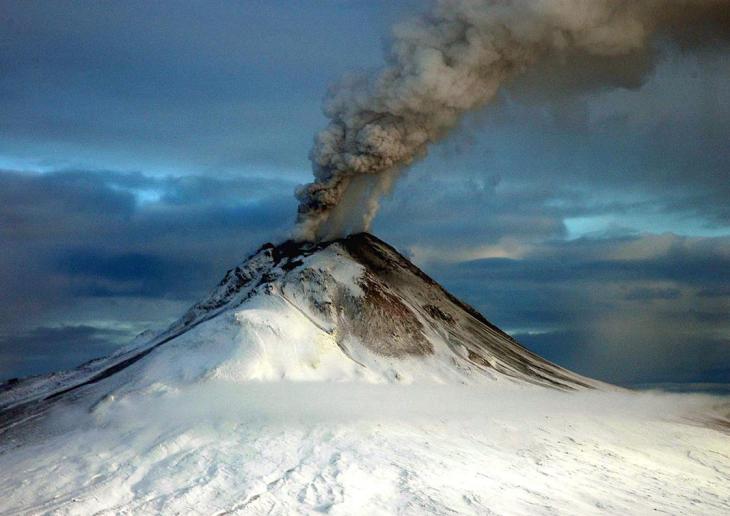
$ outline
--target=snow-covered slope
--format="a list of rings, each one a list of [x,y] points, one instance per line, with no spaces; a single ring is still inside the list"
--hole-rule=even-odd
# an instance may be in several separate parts
[[[444,290],[384,242],[364,233],[329,243],[265,245],[240,266],[228,272],[218,288],[159,335],[144,335],[112,357],[90,362],[74,371],[20,381],[0,391],[0,513],[306,513],[372,514],[475,513],[645,513],[650,511],[718,513],[730,511],[730,452],[726,400],[719,398],[632,394],[571,373],[534,355]]]
[[[45,416],[44,432],[37,428],[32,438],[0,439],[0,514],[331,514],[336,515],[423,514],[684,514],[727,515],[730,510],[730,435],[690,417],[717,411],[720,400],[706,397],[594,391],[566,393],[545,389],[444,384],[380,384],[277,381],[240,383],[220,378],[176,387],[125,392],[100,400],[91,410],[68,402]]]

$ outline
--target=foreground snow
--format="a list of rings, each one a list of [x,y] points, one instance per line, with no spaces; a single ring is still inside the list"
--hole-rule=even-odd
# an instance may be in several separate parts
[[[139,394],[101,403],[90,412],[67,405],[57,406],[40,432],[29,441],[21,438],[3,441],[0,457],[0,506],[2,514],[31,513],[200,513],[283,514],[327,512],[333,514],[549,514],[626,513],[730,514],[730,437],[718,426],[707,426],[706,415],[721,413],[723,399],[704,396],[583,392],[569,394],[535,389],[434,385],[372,385],[353,383],[288,382],[255,382],[244,384],[218,380],[177,391],[169,390],[153,396]]]

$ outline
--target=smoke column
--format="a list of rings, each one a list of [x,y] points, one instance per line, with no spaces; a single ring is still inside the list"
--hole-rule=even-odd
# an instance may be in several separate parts
[[[316,137],[311,153],[314,181],[299,188],[296,193],[299,203],[295,239],[314,241],[336,237],[352,231],[367,230],[378,209],[379,198],[389,190],[403,169],[426,154],[429,145],[445,137],[465,113],[487,105],[511,79],[556,57],[568,60],[575,56],[603,63],[634,53],[649,52],[652,36],[672,38],[689,45],[708,39],[713,29],[727,36],[729,0],[437,0],[430,11],[395,27],[385,67],[373,76],[349,77],[333,88],[325,101],[324,112],[331,122]],[[609,81],[603,73],[596,76]]]

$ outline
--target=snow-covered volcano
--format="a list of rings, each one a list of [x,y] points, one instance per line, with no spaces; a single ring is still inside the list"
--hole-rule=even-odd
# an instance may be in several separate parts
[[[5,420],[46,405],[52,400],[90,390],[105,392],[123,387],[196,381],[211,377],[225,377],[236,381],[259,380],[362,380],[372,382],[410,382],[422,380],[465,383],[504,382],[531,384],[567,390],[595,387],[600,383],[569,372],[531,353],[473,309],[454,297],[390,246],[369,233],[362,233],[322,244],[287,242],[280,245],[266,244],[236,268],[230,270],[208,297],[193,306],[183,317],[158,336],[142,335],[132,346],[110,358],[91,362],[74,371],[32,379],[8,387],[0,396],[0,409],[5,409]]]
[[[471,308],[451,295],[386,243],[367,233],[361,233],[342,239],[317,245],[288,242],[278,246],[267,244],[240,266],[228,272],[219,286],[208,298],[194,306],[171,330],[173,334],[183,333],[200,324],[207,325],[204,331],[225,326],[234,328],[235,340],[250,347],[235,362],[217,370],[216,374],[230,374],[239,379],[346,379],[359,378],[379,382],[407,382],[424,379],[446,382],[481,382],[495,380],[530,383],[563,389],[585,388],[597,384],[552,364],[529,352]]]
[[[706,513],[730,511],[730,481],[727,410],[717,398],[634,395],[565,370],[529,352],[467,305],[459,301],[384,242],[366,233],[326,243],[266,245],[229,273],[217,287],[166,330],[156,335],[145,334],[114,356],[89,362],[76,370],[5,384],[0,393],[0,513],[243,513],[438,514],[644,512],[655,509],[678,514],[694,507]]]

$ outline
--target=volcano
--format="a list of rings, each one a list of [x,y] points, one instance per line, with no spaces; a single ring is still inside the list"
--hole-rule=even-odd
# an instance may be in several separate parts
[[[228,271],[218,286],[160,335],[139,337],[132,347],[110,358],[92,361],[74,371],[28,380],[6,387],[0,398],[6,421],[31,413],[62,397],[78,397],[89,390],[98,394],[144,378],[150,382],[221,374],[239,380],[335,380],[358,379],[373,382],[411,382],[421,380],[466,383],[513,382],[564,390],[595,388],[602,384],[561,368],[528,351],[473,308],[457,299],[385,242],[366,232],[319,244],[288,242],[279,245],[265,244],[240,265]],[[193,360],[192,355],[205,355],[205,359]]]
[[[710,398],[634,394],[566,370],[528,351],[472,308],[454,297],[389,245],[370,234],[362,233],[329,242],[266,244],[227,274],[216,288],[168,328],[157,334],[146,333],[112,356],[92,361],[74,370],[3,384],[0,393],[0,513],[38,513],[389,514],[645,512],[654,509],[678,514],[701,505],[704,512],[728,512],[730,474],[727,465],[727,407]]]

